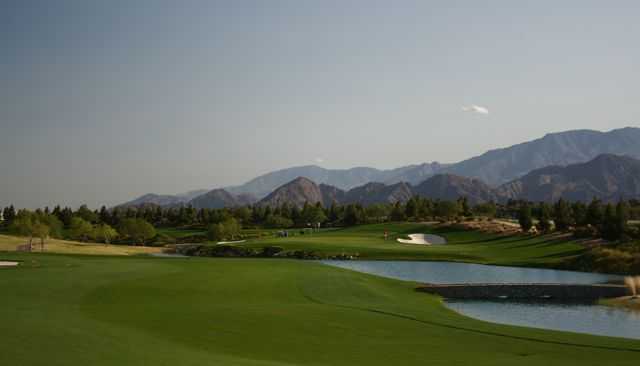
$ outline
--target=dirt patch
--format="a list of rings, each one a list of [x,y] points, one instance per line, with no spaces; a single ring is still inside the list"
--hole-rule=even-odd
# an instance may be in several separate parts
[[[479,221],[467,221],[461,222],[457,224],[468,230],[476,230],[488,233],[510,235],[521,233],[521,230],[518,224],[515,224],[511,222],[499,220],[483,220]]]
[[[0,267],[14,267],[18,265],[19,264],[18,262],[10,261],[0,261]]]

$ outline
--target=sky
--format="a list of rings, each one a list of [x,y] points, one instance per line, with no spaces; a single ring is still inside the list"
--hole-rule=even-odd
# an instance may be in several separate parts
[[[240,184],[258,175],[293,166],[317,164],[330,169],[363,166],[387,168],[432,161],[451,163],[481,154],[487,150],[539,138],[548,133],[576,129],[606,130],[639,125],[640,1],[404,1],[294,0],[290,1],[94,0],[3,0],[0,19],[0,206],[36,207],[59,204],[75,207],[85,203],[92,207],[115,205],[149,192],[168,194]]]

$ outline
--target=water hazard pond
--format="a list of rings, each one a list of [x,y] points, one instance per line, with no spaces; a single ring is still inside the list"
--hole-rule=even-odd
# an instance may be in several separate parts
[[[449,300],[444,303],[450,308],[467,316],[491,322],[616,337],[640,339],[640,314],[626,310],[591,304],[566,304],[554,302],[517,302],[505,300],[498,301],[482,300]],[[540,283],[590,284],[622,281],[621,277],[613,275],[531,268],[490,266],[474,264],[442,262],[398,261],[322,261],[328,265],[396,279],[435,284],[462,283]]]

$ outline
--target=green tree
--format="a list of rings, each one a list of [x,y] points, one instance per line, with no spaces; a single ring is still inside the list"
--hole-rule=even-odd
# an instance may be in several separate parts
[[[353,226],[363,222],[363,216],[358,206],[353,204],[350,204],[346,207],[344,215],[343,222],[346,226]]]
[[[327,219],[327,217],[320,203],[317,203],[314,207],[310,209],[306,217],[306,219],[307,223],[311,223],[313,227],[316,223],[324,223]]]
[[[75,213],[75,216],[79,217],[86,221],[90,223],[96,222],[98,219],[98,215],[89,209],[86,205],[82,205]]]
[[[156,234],[155,228],[149,223],[143,219],[137,218],[127,218],[122,220],[118,231],[123,237],[128,238],[136,244],[144,244],[148,240],[154,237]]]
[[[108,245],[114,239],[118,236],[118,232],[114,228],[109,225],[105,223],[97,224],[93,229],[92,235],[93,239],[99,242],[103,242]]]
[[[63,208],[65,209],[60,210],[58,218],[63,224],[65,228],[69,228],[71,225],[71,221],[73,217],[73,211],[68,207]]]
[[[231,240],[235,240],[240,234],[241,230],[241,226],[238,221],[234,218],[229,218],[222,223],[224,227],[225,235]]]
[[[251,219],[251,211],[246,207],[241,207],[234,210],[234,217],[238,219],[243,224],[247,225],[250,223]]]
[[[462,197],[458,199],[458,204],[460,208],[460,212],[461,212],[463,216],[467,217],[472,216],[472,213],[470,205],[469,205],[467,197]]]
[[[328,216],[328,220],[333,223],[337,222],[340,219],[339,212],[337,205],[335,202],[332,202],[332,203],[329,209]]]
[[[601,232],[603,238],[609,240],[618,240],[622,238],[626,231],[629,212],[629,208],[627,203],[620,201],[615,207],[611,204],[607,204],[605,209]]]
[[[5,207],[2,213],[3,213],[3,225],[6,227],[10,227],[16,217],[16,213],[15,209],[13,205],[12,205],[8,207]]]
[[[573,221],[577,226],[585,226],[588,224],[587,221],[587,208],[585,204],[581,202],[574,202],[571,206]]]
[[[594,227],[599,227],[603,224],[604,214],[602,204],[599,200],[593,199],[587,208],[586,217],[586,223]]]
[[[49,237],[56,238],[63,238],[63,225],[61,221],[55,215],[51,214],[42,214],[44,215],[37,216],[37,220],[42,223],[49,227]]]
[[[410,198],[407,202],[405,206],[405,214],[407,218],[412,219],[416,219],[418,215],[418,206],[415,198]]]
[[[395,222],[404,221],[408,218],[407,217],[405,213],[405,210],[400,202],[396,202],[393,207],[390,213],[390,217],[391,221],[397,221]]]
[[[208,226],[207,231],[207,238],[212,241],[220,241],[224,240],[226,234],[225,233],[225,229],[223,224],[221,223],[213,223]]]
[[[553,218],[555,225],[558,230],[564,231],[574,224],[571,208],[567,202],[561,199],[555,203],[553,210]]]
[[[38,221],[35,221],[33,225],[33,236],[34,236],[40,239],[41,249],[41,251],[44,251],[45,241],[49,236],[50,232],[50,227],[42,222]]]
[[[605,206],[605,208],[600,231],[603,238],[609,240],[617,240],[621,234],[618,231],[618,220],[615,207],[610,203]]]
[[[533,226],[533,223],[531,207],[527,204],[526,203],[521,205],[518,215],[518,220],[522,231],[526,233],[530,231]]]
[[[627,230],[627,225],[629,218],[629,211],[630,211],[628,203],[621,200],[616,206],[616,235],[618,239],[622,238]]]
[[[485,216],[491,218],[495,217],[497,210],[496,204],[495,203],[491,201],[492,202],[482,203],[484,204],[479,204],[473,207],[473,211],[475,215],[481,216]]]
[[[230,240],[235,240],[240,234],[241,230],[241,226],[235,218],[230,217],[219,223],[209,225],[207,229],[207,235],[208,239],[213,241]]]
[[[33,241],[33,237],[35,232],[34,227],[34,215],[26,210],[20,210],[15,216],[11,223],[9,227],[9,231],[14,234],[20,236],[24,236],[29,238],[28,244],[29,246],[29,250],[31,250]]]
[[[92,237],[93,233],[93,225],[80,217],[72,217],[69,231],[71,238],[84,242],[88,241],[88,239]]]
[[[538,221],[537,228],[542,232],[550,232],[552,228],[552,211],[550,206],[546,203],[541,203],[539,208]]]
[[[372,204],[374,205],[367,206],[364,210],[364,214],[367,222],[383,222],[385,218],[389,215],[388,206],[381,204]]]
[[[461,207],[458,202],[448,201],[439,201],[436,203],[435,212],[436,216],[442,219],[450,220],[455,217],[459,215]]]
[[[265,226],[269,227],[270,228],[289,228],[293,226],[293,222],[292,220],[282,216],[276,215],[270,215],[265,221]]]

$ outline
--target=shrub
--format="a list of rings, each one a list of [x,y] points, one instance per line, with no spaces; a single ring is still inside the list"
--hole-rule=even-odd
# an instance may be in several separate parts
[[[591,226],[584,226],[582,227],[574,228],[573,235],[576,238],[593,238],[598,236],[598,232],[597,229]]]
[[[120,225],[119,229],[119,233],[124,237],[129,239],[135,243],[143,244],[146,241],[156,236],[155,228],[149,223],[146,220],[138,218],[129,218],[123,220]]]
[[[219,257],[247,257],[256,256],[257,252],[250,248],[238,246],[228,245],[204,245],[199,248],[196,255],[200,256]]]
[[[269,246],[262,248],[262,251],[260,252],[260,256],[263,257],[272,257],[276,256],[285,250],[281,247],[277,246]]]
[[[322,259],[324,258],[317,253],[312,251],[304,250],[298,250],[291,252],[287,252],[286,256],[289,257],[297,259],[312,260]]]
[[[178,254],[189,256],[197,256],[200,251],[200,249],[204,246],[202,245],[176,245],[175,248],[175,252]]]

